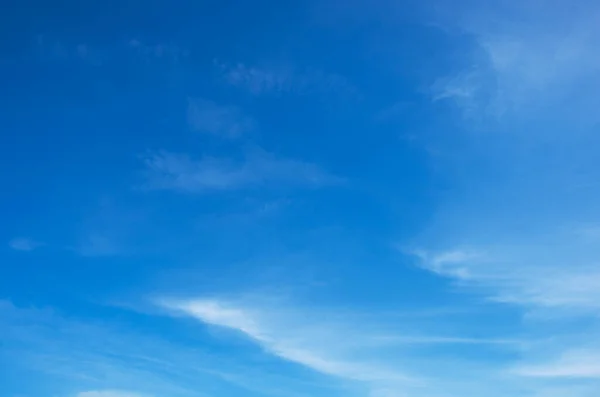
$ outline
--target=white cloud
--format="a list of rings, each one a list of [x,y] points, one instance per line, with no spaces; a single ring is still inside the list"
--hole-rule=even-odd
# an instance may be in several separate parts
[[[254,121],[250,118],[244,115],[241,110],[236,107],[219,105],[212,101],[199,98],[189,100],[188,104],[187,117],[189,126],[194,130],[200,132],[231,139],[236,138],[250,131],[254,128]]]
[[[283,359],[298,363],[323,373],[354,379],[366,379],[379,378],[383,376],[371,368],[359,368],[355,365],[328,356],[328,351],[321,349],[314,349],[305,345],[308,341],[300,335],[293,335],[295,332],[286,332],[279,328],[281,324],[269,324],[269,319],[264,318],[264,313],[243,308],[217,300],[189,300],[191,301],[173,302],[166,301],[162,304],[167,308],[182,312],[209,324],[232,329],[241,332],[261,345],[267,350]],[[288,335],[280,335],[281,331]]]
[[[195,318],[207,324],[226,328],[239,332],[255,342],[268,352],[280,358],[306,367],[318,372],[348,381],[364,382],[370,389],[391,388],[398,390],[414,387],[418,384],[417,379],[405,372],[396,360],[382,359],[367,355],[361,356],[358,352],[363,348],[374,348],[373,340],[370,335],[348,325],[331,323],[331,316],[326,320],[315,318],[314,314],[299,314],[289,309],[281,310],[270,308],[248,308],[242,304],[216,299],[192,299],[190,300],[161,300],[158,304],[176,313],[181,313]]]
[[[149,174],[148,187],[152,189],[161,189],[195,193],[215,191],[243,189],[260,186],[297,186],[314,187],[339,184],[343,180],[326,172],[314,164],[297,160],[278,158],[273,155],[263,151],[258,150],[247,154],[242,160],[214,158],[207,157],[197,160],[191,158],[185,155],[164,152],[152,155],[144,159]]]
[[[600,266],[595,265],[595,259],[588,259],[589,263],[583,262],[578,258],[570,257],[569,252],[561,252],[559,247],[550,245],[518,246],[498,246],[472,251],[455,250],[438,252],[412,251],[419,257],[419,266],[438,275],[454,279],[467,286],[475,288],[496,301],[515,304],[531,308],[551,308],[573,310],[578,314],[582,312],[600,313]],[[553,248],[555,255],[548,255]]]
[[[466,71],[454,76],[440,78],[433,83],[431,90],[432,100],[435,102],[449,100],[454,102],[462,111],[465,117],[470,118],[477,118],[482,109],[489,105],[485,99],[486,90],[490,88],[485,85],[485,76],[478,70]]]
[[[470,250],[460,249],[456,249],[454,250],[436,253],[430,253],[423,250],[415,250],[410,253],[418,257],[421,261],[421,266],[437,274],[455,277],[459,279],[468,279],[470,276],[470,270],[467,264],[474,264],[477,259],[481,260],[483,255]]]
[[[227,329],[253,341],[267,352],[282,359],[308,368],[319,373],[334,377],[351,385],[367,388],[370,396],[387,395],[446,396],[458,394],[463,386],[454,383],[453,377],[461,371],[471,373],[481,377],[489,376],[488,364],[480,365],[475,369],[471,364],[432,354],[431,345],[453,346],[452,350],[461,345],[460,351],[467,348],[472,349],[507,349],[511,351],[523,342],[517,340],[481,339],[457,336],[439,337],[417,333],[412,336],[403,336],[401,331],[407,324],[400,324],[384,315],[370,312],[367,319],[360,316],[356,317],[347,310],[328,310],[321,307],[306,310],[296,307],[257,303],[255,299],[246,297],[240,300],[222,299],[160,299],[155,302],[176,316],[184,315],[195,318],[206,324]],[[438,365],[455,368],[446,370],[443,377],[437,371]],[[259,302],[273,302],[274,298],[268,299],[262,297]],[[428,359],[423,361],[422,351],[426,351]],[[479,388],[471,382],[470,388]]]
[[[389,346],[397,344],[420,345],[491,345],[518,345],[526,342],[513,339],[493,339],[479,338],[457,337],[446,337],[424,336],[382,336],[384,337],[375,338]]]
[[[494,116],[531,113],[549,104],[560,106],[568,99],[582,109],[560,109],[565,114],[596,117],[595,107],[600,103],[596,94],[599,86],[600,56],[595,49],[600,37],[600,29],[597,24],[600,8],[597,3],[588,2],[584,7],[571,6],[570,2],[528,2],[526,7],[522,2],[504,1],[501,6],[485,2],[449,9],[440,6],[437,17],[443,26],[457,27],[475,39],[477,46],[474,57],[468,69],[453,76],[443,77],[434,84],[432,94],[435,99],[452,99],[470,115],[485,114]]]
[[[524,238],[517,243],[482,247],[476,255],[469,251],[455,250],[432,253],[419,252],[419,265],[432,273],[456,281],[460,286],[478,292],[489,300],[508,304],[527,314],[525,323],[520,326],[529,341],[521,351],[521,356],[508,372],[510,376],[546,379],[600,379],[600,353],[596,347],[599,342],[597,328],[600,315],[600,266],[597,261],[598,251],[593,248],[594,242],[569,241],[562,235],[562,243],[546,240],[533,242],[535,236],[529,236],[529,241]],[[589,345],[582,347],[574,347],[574,341]]]
[[[458,27],[472,41],[475,54],[466,59],[464,71],[442,77],[432,85],[433,100],[447,100],[457,105],[465,116],[478,118],[477,130],[499,130],[503,135],[457,135],[457,142],[446,159],[435,159],[437,169],[444,169],[444,179],[456,189],[444,198],[424,234],[418,237],[423,246],[438,248],[413,252],[422,268],[453,283],[455,293],[469,292],[463,298],[504,304],[503,308],[519,316],[518,320],[506,320],[502,324],[519,329],[531,342],[507,368],[504,376],[517,383],[527,384],[534,396],[595,395],[586,391],[553,392],[548,386],[570,381],[576,386],[599,380],[598,327],[600,323],[600,251],[594,222],[598,217],[598,206],[590,198],[598,196],[596,169],[588,157],[595,158],[595,124],[599,121],[600,55],[594,49],[600,38],[600,27],[597,23],[600,8],[598,2],[572,2],[550,1],[517,2],[511,0],[500,2],[472,2],[466,7],[446,8],[444,26]]]
[[[9,246],[13,249],[19,251],[32,251],[39,247],[43,245],[42,243],[26,238],[16,238],[9,241]]]
[[[600,351],[596,351],[588,349],[580,349],[578,350],[569,350],[561,354],[557,359],[553,359],[542,363],[534,364],[522,365],[514,369],[515,373],[521,376],[540,378],[595,378],[600,379]]]

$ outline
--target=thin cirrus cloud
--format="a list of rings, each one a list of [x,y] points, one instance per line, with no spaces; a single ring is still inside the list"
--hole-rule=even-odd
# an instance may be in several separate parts
[[[545,362],[537,363],[529,363],[518,366],[513,369],[514,373],[521,376],[536,378],[567,378],[575,379],[579,378],[596,379],[600,379],[600,350],[592,348],[574,348],[561,353],[558,357]]]
[[[173,381],[168,375],[160,371],[183,361],[180,355],[182,351],[172,346],[163,340],[133,332],[124,332],[116,327],[64,317],[55,310],[16,306],[6,301],[0,301],[0,331],[3,336],[3,354],[9,360],[21,363],[24,367],[33,369],[42,374],[51,374],[58,377],[73,390],[78,390],[82,396],[90,397],[145,396],[148,391],[177,396],[182,395],[183,386]],[[94,379],[96,387],[92,387],[88,384],[80,385],[81,379]],[[189,373],[190,378],[202,376],[202,371],[195,370]],[[186,374],[186,368],[180,365],[180,376]],[[102,340],[102,346],[97,345],[97,340]]]
[[[403,392],[412,395],[446,395],[440,393],[448,379],[429,379],[431,368],[425,368],[415,352],[436,345],[464,349],[469,345],[474,349],[488,344],[490,348],[511,349],[522,341],[495,339],[481,339],[457,336],[440,336],[421,334],[399,336],[398,324],[388,329],[390,319],[372,312],[369,322],[357,322],[348,311],[343,315],[335,311],[328,313],[321,310],[304,310],[292,307],[273,306],[218,298],[183,299],[158,299],[154,302],[174,316],[188,316],[209,325],[234,331],[254,342],[267,353],[284,360],[310,369],[318,373],[337,378],[342,381],[359,384],[369,389],[369,395],[396,395]],[[432,363],[444,359],[435,356]]]
[[[79,243],[74,246],[53,246],[50,248],[62,250],[72,251],[82,256],[87,257],[109,256],[118,254],[122,251],[115,243],[112,239],[104,235],[92,234],[83,239]],[[17,238],[9,241],[8,246],[15,251],[27,252],[31,252],[43,247],[47,248],[51,247],[48,244],[26,238]]]
[[[388,385],[414,384],[417,380],[411,376],[404,373],[400,368],[389,363],[378,362],[367,359],[350,358],[350,351],[366,341],[367,337],[359,339],[346,330],[346,341],[340,341],[337,331],[317,323],[307,324],[288,314],[280,318],[265,308],[248,308],[238,304],[219,299],[201,299],[181,300],[157,299],[157,304],[175,314],[181,314],[195,318],[207,324],[230,329],[239,332],[259,345],[268,352],[284,360],[304,366],[320,373],[348,380],[364,382],[378,389]]]
[[[147,397],[170,396],[174,397],[209,396],[207,389],[231,387],[234,393],[257,393],[261,395],[293,397],[312,394],[322,387],[330,387],[322,382],[307,383],[284,374],[264,372],[259,366],[247,365],[233,357],[225,357],[213,354],[204,344],[181,344],[160,332],[134,330],[113,323],[109,324],[64,316],[55,310],[17,307],[10,302],[0,300],[0,332],[3,336],[3,356],[37,372],[59,378],[67,386],[76,392],[64,397]]]
[[[205,396],[203,389],[225,383],[239,390],[259,392],[266,395],[293,396],[295,393],[276,393],[281,383],[301,389],[303,385],[293,379],[274,376],[224,358],[212,355],[201,346],[182,345],[174,342],[164,335],[136,331],[118,326],[65,317],[54,310],[18,307],[7,301],[0,301],[0,332],[3,336],[3,357],[42,374],[47,374],[58,378],[75,392],[64,397],[102,397]],[[101,346],[96,342],[102,340]]]
[[[229,64],[216,62],[218,70],[227,84],[244,90],[256,96],[267,95],[296,94],[338,94],[350,98],[358,97],[358,90],[344,77],[335,73],[329,73],[318,70],[302,70],[288,65],[272,66],[251,66],[243,63]]]
[[[96,390],[94,391],[87,391],[78,393],[75,397],[152,397],[151,395],[119,390]]]
[[[147,188],[158,190],[170,190],[191,193],[201,193],[244,189],[256,187],[283,186],[293,186],[316,187],[341,184],[343,179],[327,172],[314,164],[302,161],[277,157],[260,149],[246,154],[244,158],[240,159],[206,157],[198,159],[193,159],[186,155],[167,152],[162,152],[150,155],[144,160],[148,176]]]
[[[15,238],[10,240],[8,244],[11,249],[18,251],[22,251],[27,252],[32,251],[42,246],[43,244],[37,241],[27,238]]]
[[[471,3],[469,7],[439,8],[436,17],[443,26],[456,28],[474,38],[476,45],[469,68],[456,74],[442,77],[431,86],[434,100],[452,100],[471,116],[481,113],[497,116],[520,114],[525,108],[529,114],[541,106],[554,105],[571,97],[584,108],[575,110],[579,115],[597,120],[595,111],[584,104],[594,98],[599,85],[600,57],[594,49],[600,37],[600,29],[597,23],[600,8],[596,3],[583,1],[585,7],[577,7],[565,2],[554,2],[549,6],[542,2],[530,4],[526,7],[518,2],[504,2],[502,7]]]
[[[201,98],[188,99],[187,117],[188,123],[191,129],[195,131],[220,137],[230,139],[238,138],[251,131],[255,128],[255,123],[252,118],[245,115],[242,110],[234,106],[220,105],[213,101]]]
[[[518,366],[513,370],[515,374],[522,376],[536,378],[570,378],[575,379],[579,378],[596,379],[600,379],[600,351],[592,349],[572,349],[562,353],[558,357],[547,362],[537,363],[531,363]]]
[[[597,265],[598,252],[593,241],[579,241],[577,233],[572,233],[570,241],[568,235],[561,235],[560,239],[531,241],[533,237],[509,244],[481,247],[477,250],[464,248],[447,251],[412,253],[416,256],[418,266],[436,275],[453,281],[460,287],[476,292],[485,299],[507,305],[527,314],[523,329],[533,343],[523,350],[521,358],[511,366],[507,374],[514,377],[546,379],[600,379],[600,355],[596,346],[600,343],[596,330],[600,316],[600,269]],[[575,330],[567,325],[574,321],[587,325]]]
[[[600,315],[600,270],[595,264],[594,249],[586,255],[578,257],[586,248],[580,244],[574,244],[563,252],[555,245],[553,255],[548,255],[548,245],[540,244],[527,247],[509,246],[482,248],[478,251],[461,249],[437,252],[415,251],[419,266],[437,275],[457,281],[463,286],[476,289],[493,301],[513,304],[528,309],[563,309],[555,315],[580,314]]]
[[[471,165],[458,174],[448,171],[447,175],[462,191],[444,204],[424,235],[417,238],[426,250],[408,250],[419,267],[452,283],[459,293],[466,291],[483,301],[497,303],[519,316],[521,332],[534,342],[500,373],[515,382],[535,383],[531,395],[553,396],[570,395],[593,396],[595,392],[565,389],[559,382],[589,382],[597,391],[600,378],[597,329],[600,325],[600,270],[596,226],[581,228],[581,224],[598,223],[599,207],[589,198],[598,197],[597,168],[588,158],[597,158],[592,144],[598,120],[600,58],[594,49],[600,36],[598,3],[585,1],[576,4],[564,2],[503,2],[501,8],[482,3],[445,11],[442,25],[468,33],[474,45],[470,65],[460,72],[443,76],[432,84],[432,99],[457,105],[458,114],[483,121],[475,124],[477,132],[493,130],[501,133],[465,137],[474,146],[461,150],[461,161]],[[469,132],[474,130],[472,123],[462,123]],[[480,173],[480,165],[488,168]]]

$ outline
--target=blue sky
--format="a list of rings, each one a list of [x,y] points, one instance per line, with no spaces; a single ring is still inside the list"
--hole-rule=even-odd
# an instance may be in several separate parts
[[[451,397],[455,396],[592,397],[600,390],[600,118],[600,4],[592,1],[334,1],[154,1],[13,3],[0,16],[1,135],[0,310],[0,395],[8,397],[197,397],[261,396]]]

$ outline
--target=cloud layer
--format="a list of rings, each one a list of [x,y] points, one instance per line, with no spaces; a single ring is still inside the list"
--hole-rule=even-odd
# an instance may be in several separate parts
[[[600,56],[593,50],[600,37],[600,30],[596,22],[600,13],[600,7],[594,2],[583,0],[573,4],[559,1],[522,3],[509,1],[498,4],[467,2],[451,9],[440,7],[435,17],[441,25],[467,33],[475,40],[476,46],[469,63],[469,68],[457,74],[443,77],[433,85],[433,95],[436,100],[451,99],[463,109],[469,117],[491,116],[495,118],[515,118],[548,117],[550,109],[558,106],[563,112],[561,119],[569,118],[573,123],[583,117],[587,126],[589,121],[598,120],[597,115],[591,110],[600,103],[594,92],[599,86]],[[566,110],[566,101],[572,101]]]
[[[329,339],[333,337],[332,330],[321,329],[317,323],[313,329],[305,323],[297,324],[301,329],[288,329],[296,319],[292,317],[287,319],[290,323],[286,328],[284,324],[286,319],[267,315],[266,310],[246,309],[233,304],[217,300],[167,301],[161,303],[164,307],[196,318],[208,324],[228,328],[240,332],[262,346],[271,353],[288,361],[294,362],[323,373],[353,380],[370,381],[396,381],[409,379],[390,369],[381,368],[374,364],[356,363],[340,357],[332,356],[332,350],[343,349],[339,345],[326,347],[323,338]],[[359,339],[349,343],[362,343]],[[345,354],[341,350],[338,354]]]

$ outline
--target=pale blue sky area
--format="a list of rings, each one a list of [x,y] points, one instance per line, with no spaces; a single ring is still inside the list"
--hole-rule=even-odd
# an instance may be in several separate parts
[[[600,385],[600,3],[591,0],[421,1],[95,1],[37,1],[3,1],[0,19],[0,330],[0,397],[506,397],[597,397]]]

